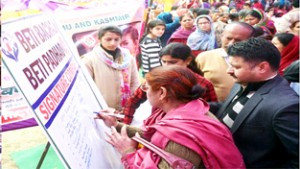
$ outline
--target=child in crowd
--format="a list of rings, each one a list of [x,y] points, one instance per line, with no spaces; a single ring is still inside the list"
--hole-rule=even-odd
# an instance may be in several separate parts
[[[143,78],[146,73],[147,73],[152,69],[156,67],[161,66],[161,62],[160,60],[159,53],[162,47],[161,42],[158,37],[161,37],[164,32],[166,27],[164,22],[160,20],[153,20],[149,22],[147,26],[147,30],[143,37],[142,37],[140,42],[141,54],[140,58],[143,71]]]

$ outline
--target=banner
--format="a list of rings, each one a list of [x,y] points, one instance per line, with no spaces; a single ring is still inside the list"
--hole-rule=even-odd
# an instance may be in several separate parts
[[[66,168],[79,169],[92,169],[96,168],[117,169],[122,167],[120,160],[120,154],[116,152],[114,148],[104,140],[105,134],[104,132],[109,130],[101,120],[95,120],[93,112],[106,108],[107,106],[100,93],[89,74],[71,45],[72,43],[66,38],[60,25],[49,15],[42,15],[20,18],[11,22],[2,23],[1,36],[2,50],[1,48],[2,62],[6,67],[11,76],[14,80],[16,85],[33,111],[36,120],[44,130],[51,144],[64,164]]]
[[[35,14],[43,12],[50,12],[54,13],[70,11],[85,9],[99,9],[100,8],[113,10],[116,9],[121,9],[130,4],[139,4],[142,0],[83,0],[85,1],[79,0],[71,0],[73,1],[67,0],[1,0],[1,20],[4,21],[8,19],[15,18],[32,14]],[[148,2],[145,0],[145,4]]]
[[[1,82],[2,82],[0,91],[1,93],[1,128],[3,132],[5,131],[17,129],[34,126],[38,125],[33,116],[33,112],[31,108],[20,91],[17,87],[15,83],[5,67],[6,66],[2,66],[1,69]]]
[[[79,54],[81,56],[92,50],[94,46],[98,43],[98,29],[104,25],[111,24],[119,26],[123,30],[123,34],[121,46],[128,49],[134,57],[137,55],[139,44],[139,40],[143,33],[144,22],[145,18],[144,14],[146,7],[144,1],[139,0],[139,1],[132,0],[130,1],[121,1],[117,3],[118,5],[111,7],[107,4],[97,9],[85,9],[61,13],[55,13],[55,17],[59,19],[62,24],[62,28],[66,31],[67,35],[72,39],[76,46]],[[124,8],[124,6],[128,6],[128,8]]]
[[[21,15],[38,13],[37,11],[41,11],[49,13],[59,19],[60,22],[68,37],[73,40],[74,43],[80,56],[91,50],[98,42],[97,31],[102,24],[115,24],[119,25],[123,32],[121,46],[130,50],[131,54],[135,57],[138,53],[139,39],[142,33],[144,23],[145,2],[138,0],[132,0],[110,1],[106,0],[74,1],[64,1],[60,0],[43,3],[39,0],[28,0],[26,1],[14,0],[12,1],[3,1],[2,7],[5,9],[1,12],[6,16],[10,14],[16,15],[16,17],[20,17]],[[33,114],[31,109],[13,81],[6,69],[3,66],[2,75],[2,87],[1,92],[5,92],[1,99],[2,109],[2,131],[6,131],[16,129],[37,125],[33,117]],[[12,95],[6,95],[6,90],[17,91],[10,94]],[[126,4],[130,6],[130,8],[123,9]],[[7,11],[19,11],[17,12],[10,12],[7,15]],[[17,3],[18,5],[13,5]],[[33,13],[29,12],[34,11]]]

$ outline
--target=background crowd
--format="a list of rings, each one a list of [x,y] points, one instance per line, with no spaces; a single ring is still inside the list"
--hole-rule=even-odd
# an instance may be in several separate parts
[[[101,113],[97,117],[103,120],[113,130],[108,135],[107,141],[115,147],[122,155],[122,162],[126,168],[147,168],[152,167],[163,168],[173,166],[164,159],[145,147],[137,146],[137,141],[131,137],[140,137],[164,150],[188,161],[197,168],[299,168],[299,15],[299,0],[287,1],[255,0],[251,1],[235,0],[213,2],[192,0],[191,2],[184,1],[177,6],[173,6],[171,11],[163,11],[158,5],[154,5],[149,8],[149,17],[144,34],[139,40],[137,47],[138,55],[131,57],[128,49],[122,47],[121,42],[125,33],[116,26],[110,25],[101,27],[98,36],[100,44],[82,58],[96,84],[110,107],[107,112],[124,114],[126,118],[118,119]],[[152,105],[152,113],[139,128],[130,126],[136,109],[147,100]]]

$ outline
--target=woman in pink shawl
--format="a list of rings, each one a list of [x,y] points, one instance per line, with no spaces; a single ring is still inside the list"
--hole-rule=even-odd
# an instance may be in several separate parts
[[[188,69],[181,66],[171,65],[173,66],[159,67],[154,69],[145,76],[147,82],[140,87],[147,92],[147,97],[150,103],[153,107],[153,113],[144,121],[144,125],[140,128],[129,126],[119,123],[112,117],[105,115],[105,113],[100,113],[97,117],[103,119],[106,125],[112,129],[106,141],[113,145],[122,155],[121,159],[126,169],[139,169],[172,168],[166,161],[146,147],[137,148],[137,143],[129,137],[135,136],[136,131],[143,138],[162,149],[186,160],[192,163],[195,168],[205,168],[209,169],[222,168],[245,168],[242,156],[237,148],[234,144],[230,131],[221,123],[208,113],[209,107],[207,103],[200,98],[204,91],[198,84],[193,72]]]
[[[192,13],[190,12],[187,13],[179,17],[181,26],[172,34],[167,43],[168,44],[172,42],[177,42],[181,43],[186,44],[188,36],[194,31],[195,31],[196,28],[194,24],[194,18]]]
[[[286,67],[287,67],[293,62],[299,59],[299,36],[289,33],[278,33],[277,35],[276,33],[272,40],[272,43],[277,47],[281,54],[281,59],[279,69],[279,74],[282,75]]]

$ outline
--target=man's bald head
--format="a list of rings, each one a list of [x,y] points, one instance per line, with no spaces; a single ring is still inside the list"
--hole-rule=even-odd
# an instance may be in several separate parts
[[[229,24],[225,27],[225,28],[222,35],[222,49],[223,47],[226,51],[228,47],[228,46],[240,41],[242,41],[248,39],[254,35],[255,29],[250,25],[246,23],[242,22],[233,22]]]

